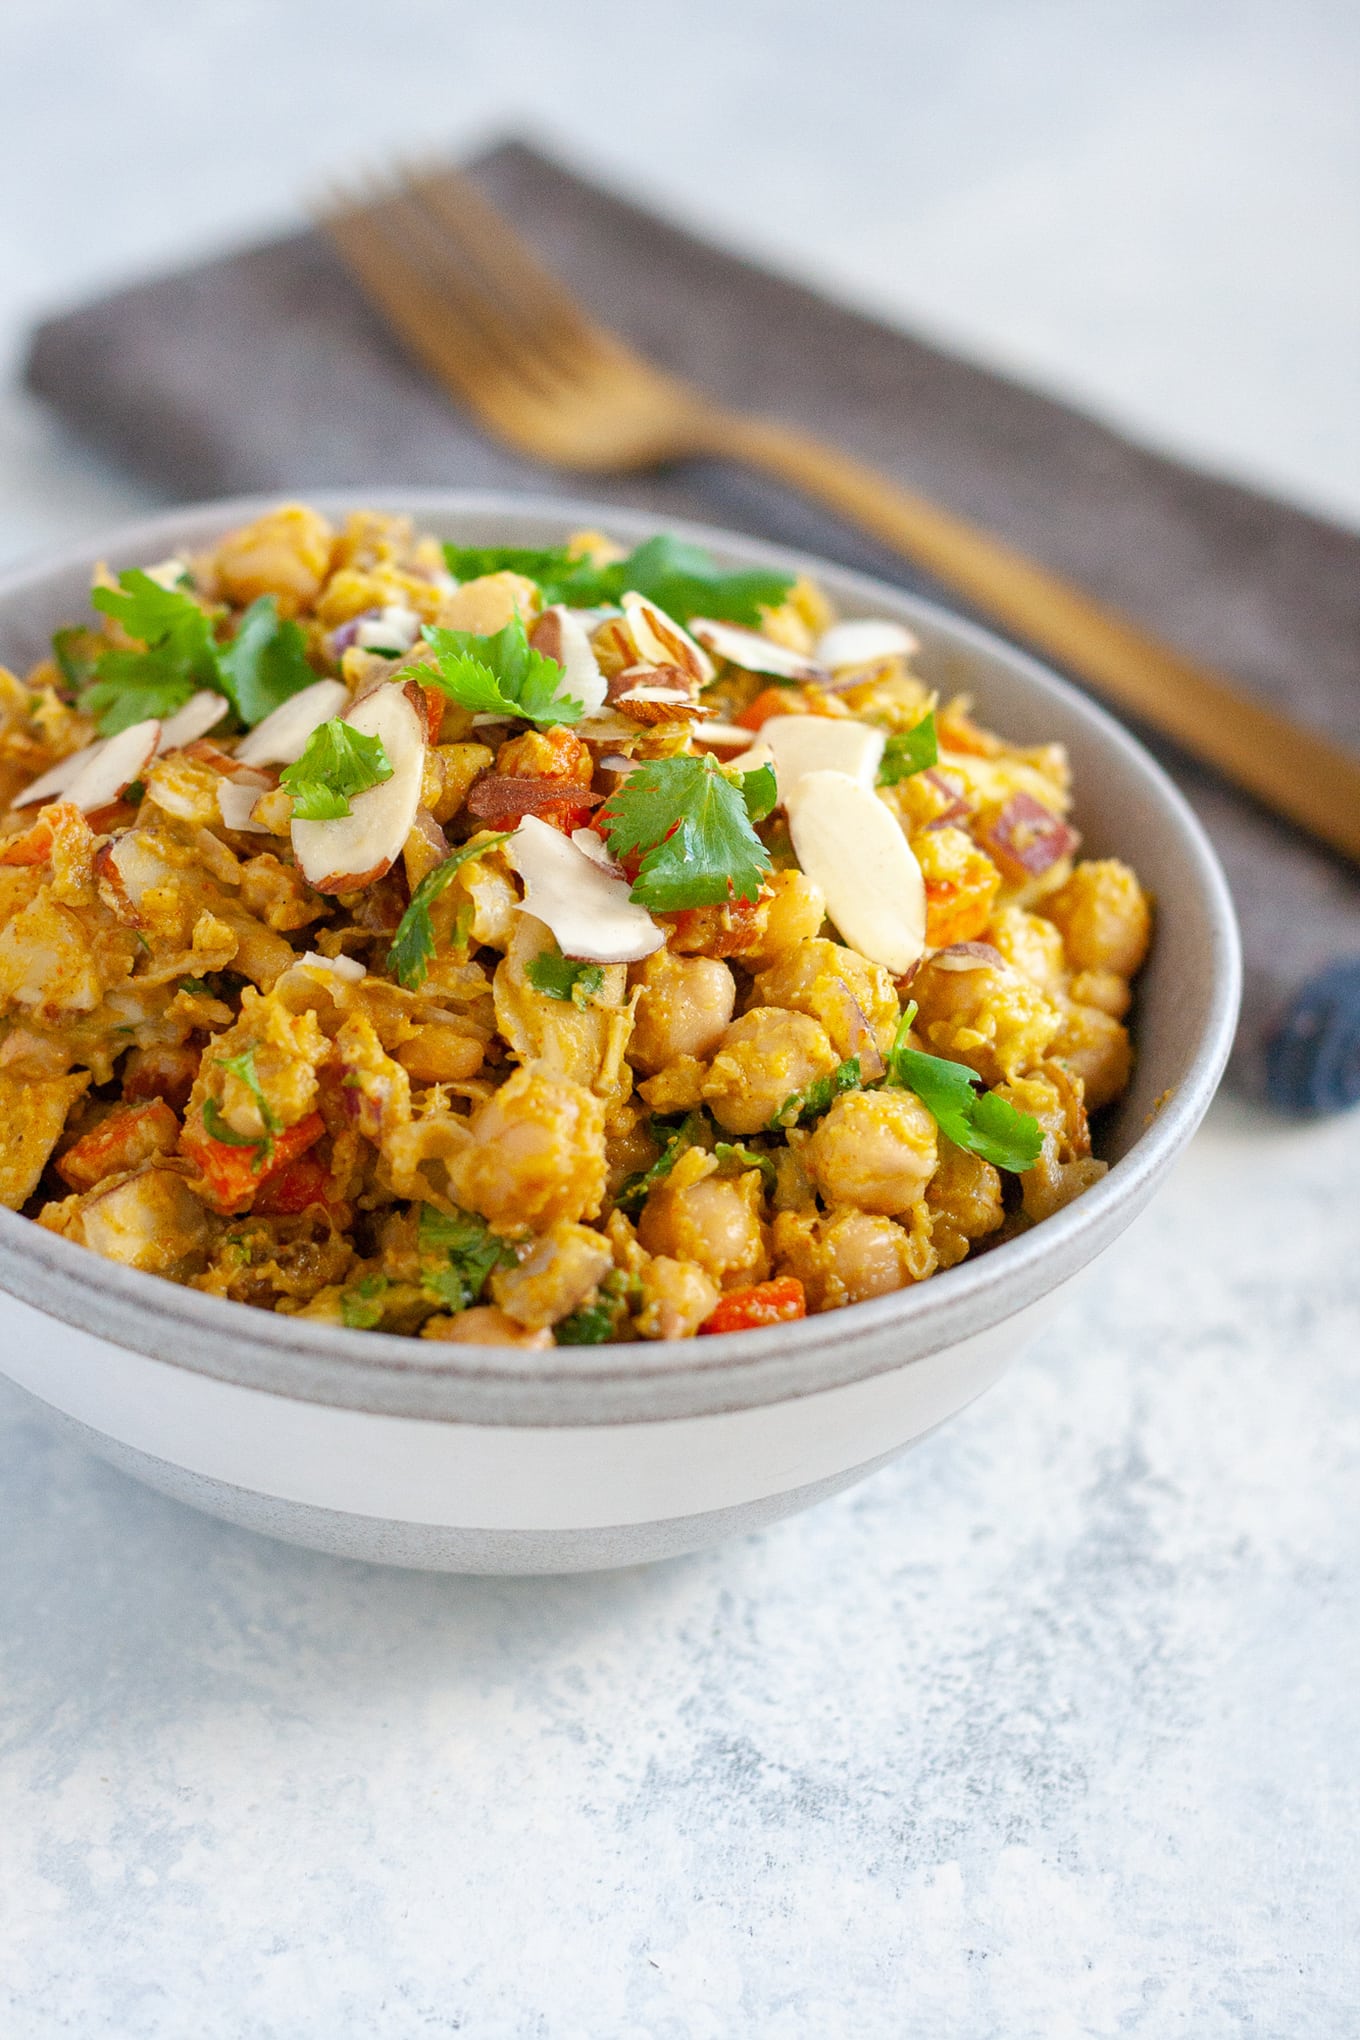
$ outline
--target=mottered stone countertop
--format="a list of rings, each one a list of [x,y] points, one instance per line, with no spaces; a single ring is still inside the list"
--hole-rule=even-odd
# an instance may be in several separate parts
[[[151,1495],[56,1435],[17,1392],[0,1388],[0,2036],[157,2040],[824,2040],[1108,2040],[1343,2040],[1360,2006],[1360,1530],[1360,1122],[1286,1128],[1221,1099],[1171,1184],[989,1396],[863,1487],[762,1535],[654,1569],[547,1582],[458,1580],[372,1569],[265,1542]],[[1353,365],[1360,312],[1344,256],[1359,34],[1345,9],[966,0],[955,9],[694,4],[678,19],[604,0],[578,17],[525,0],[470,16],[395,0],[377,17],[356,3],[11,0],[0,20],[7,167],[0,347],[14,354],[25,319],[116,277],[273,224],[284,195],[400,144],[470,142],[532,114],[591,161],[753,248],[1089,401],[1151,436],[1344,515],[1359,512]],[[148,498],[66,442],[15,389],[0,392],[0,557],[105,526]],[[619,51],[603,119],[598,51]]]

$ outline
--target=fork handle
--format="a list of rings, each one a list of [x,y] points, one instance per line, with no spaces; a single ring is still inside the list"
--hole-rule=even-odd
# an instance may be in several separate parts
[[[1276,712],[1211,668],[1194,661],[972,524],[887,480],[866,465],[795,429],[761,419],[726,415],[713,422],[712,451],[765,470],[810,495],[888,543],[1025,641],[1089,683],[1100,693],[1225,774],[1265,804],[1351,858],[1360,862],[1360,758]]]

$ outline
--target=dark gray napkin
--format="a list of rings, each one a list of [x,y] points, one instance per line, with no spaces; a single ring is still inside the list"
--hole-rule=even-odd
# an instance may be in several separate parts
[[[1332,736],[1360,746],[1360,536],[1142,449],[1083,414],[849,310],[696,239],[513,142],[474,163],[476,180],[595,311],[651,355],[729,402],[803,424],[996,533]],[[179,497],[373,483],[512,486],[574,494],[582,485],[492,445],[408,358],[317,236],[307,232],[128,289],[40,326],[27,365],[29,385],[104,448]],[[1211,832],[1233,883],[1246,945],[1246,1000],[1234,1068],[1238,1082],[1289,1111],[1326,1112],[1360,1101],[1360,881],[1353,872],[1162,744],[1154,742]],[[689,463],[646,477],[590,481],[591,494],[743,528],[943,596],[884,549],[773,483],[719,463]]]

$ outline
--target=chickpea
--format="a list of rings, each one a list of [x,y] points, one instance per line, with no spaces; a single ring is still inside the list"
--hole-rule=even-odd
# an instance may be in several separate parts
[[[805,1168],[826,1202],[893,1217],[908,1210],[921,1198],[937,1166],[936,1124],[926,1107],[909,1091],[892,1089],[876,1092],[851,1092],[838,1098],[816,1127],[803,1153]]]
[[[397,1049],[396,1058],[416,1083],[428,1084],[467,1080],[479,1070],[484,1059],[484,1045],[478,1037],[460,1031],[457,1026],[446,1022],[431,1022],[417,1027],[412,1037]]]
[[[716,1306],[721,1294],[716,1284],[698,1263],[659,1255],[650,1261],[642,1273],[643,1305],[636,1322],[638,1333],[646,1340],[669,1340],[691,1337]]]
[[[494,1306],[477,1306],[450,1316],[440,1315],[427,1320],[421,1331],[422,1338],[441,1342],[509,1346],[538,1350],[552,1348],[552,1333],[545,1329],[530,1330],[525,1328]]]
[[[993,1232],[1004,1222],[1001,1175],[991,1163],[939,1135],[939,1165],[927,1189],[925,1199],[933,1217],[932,1238],[942,1267],[952,1266],[965,1259],[972,1241]]]
[[[1094,1005],[1067,1004],[1061,1026],[1052,1043],[1050,1053],[1068,1066],[1084,1082],[1087,1111],[1097,1111],[1121,1094],[1129,1079],[1132,1066],[1132,1049],[1128,1032],[1121,1022]]]
[[[1018,907],[1008,905],[994,913],[985,936],[1012,967],[1051,995],[1061,993],[1067,973],[1067,963],[1061,933],[1052,921]]]
[[[606,1177],[604,1101],[576,1082],[521,1067],[478,1109],[471,1123],[471,1139],[447,1164],[454,1200],[507,1230],[527,1226],[542,1230],[556,1221],[595,1217],[601,1207]]]
[[[524,1259],[492,1273],[490,1287],[495,1303],[518,1324],[539,1330],[559,1322],[582,1305],[613,1266],[613,1249],[600,1233],[588,1227],[560,1221],[532,1245]]]
[[[1086,860],[1078,864],[1065,884],[1043,903],[1043,912],[1061,931],[1070,965],[1077,971],[1110,971],[1129,981],[1145,961],[1151,934],[1151,904],[1132,870],[1118,859]]]
[[[212,562],[218,587],[229,601],[244,606],[264,595],[274,595],[281,614],[292,617],[315,600],[329,568],[334,537],[328,522],[311,508],[296,504],[283,507],[226,537],[218,548]]]
[[[1076,1004],[1098,1008],[1114,1019],[1121,1020],[1125,1017],[1131,1004],[1131,988],[1126,980],[1113,971],[1081,971],[1073,978],[1068,988],[1068,996]]]
[[[820,888],[800,871],[793,869],[773,873],[768,881],[770,896],[760,902],[757,909],[755,934],[734,953],[751,969],[759,969],[771,964],[788,949],[805,940],[816,936],[825,918],[825,899]]]
[[[1059,1009],[1041,989],[1006,963],[963,971],[951,970],[933,958],[912,979],[911,992],[920,1007],[916,1030],[930,1051],[973,1067],[988,1087],[1041,1061],[1062,1022]]]
[[[806,939],[783,952],[775,963],[757,976],[752,990],[755,1004],[801,1011],[820,1022],[842,1059],[863,1053],[866,1026],[882,1054],[890,1048],[898,1017],[898,997],[889,972],[842,945],[823,939]]]
[[[728,1132],[747,1136],[766,1127],[791,1094],[820,1077],[832,1074],[840,1062],[823,1027],[802,1013],[757,1006],[732,1023],[725,1031],[703,1087],[703,1095],[719,1124]]]
[[[721,1289],[742,1286],[766,1279],[769,1268],[767,1230],[761,1218],[762,1186],[759,1172],[753,1170],[737,1178],[719,1178],[713,1158],[696,1147],[681,1157],[671,1174],[651,1190],[638,1223],[638,1240],[649,1254],[697,1263]]]
[[[927,1277],[936,1268],[928,1217],[918,1205],[910,1229],[888,1217],[855,1210],[834,1210],[825,1215],[785,1212],[775,1219],[773,1242],[776,1273],[795,1275],[804,1285],[810,1311],[818,1312],[887,1294]]]
[[[657,1074],[680,1056],[705,1060],[713,1053],[733,1016],[736,988],[731,971],[721,959],[699,956],[679,956],[666,949],[657,951],[633,972],[632,982],[641,988],[627,1060],[648,1075]]]

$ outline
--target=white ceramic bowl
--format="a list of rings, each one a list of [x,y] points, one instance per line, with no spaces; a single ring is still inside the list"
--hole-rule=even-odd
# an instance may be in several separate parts
[[[107,1262],[5,1210],[0,1219],[0,1369],[103,1456],[156,1488],[239,1524],[338,1554],[447,1571],[535,1573],[612,1566],[683,1552],[771,1521],[850,1484],[952,1415],[987,1387],[1057,1306],[1064,1286],[1141,1211],[1200,1122],[1228,1056],[1239,995],[1239,954],[1231,903],[1215,857],[1187,806],[1155,763],[1108,715],[1037,664],[973,626],[882,584],[718,531],[672,524],[726,561],[813,571],[845,613],[897,616],[922,638],[924,671],[944,688],[972,690],[984,721],[1023,741],[1062,740],[1071,752],[1086,851],[1125,855],[1157,897],[1158,933],[1134,1011],[1138,1058],[1132,1086],[1103,1135],[1110,1173],[1078,1201],[1028,1234],[905,1292],[775,1329],[686,1342],[525,1351],[452,1347],[301,1322],[216,1299]],[[53,626],[84,614],[92,559],[119,569],[203,546],[269,504],[242,499],[164,514],[0,581],[0,659],[19,671],[44,651]],[[634,542],[656,530],[655,518],[610,507],[447,492],[352,492],[312,498],[334,516],[362,503],[409,512],[426,528],[466,543],[551,544],[570,528],[598,526]]]

